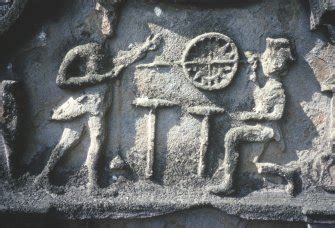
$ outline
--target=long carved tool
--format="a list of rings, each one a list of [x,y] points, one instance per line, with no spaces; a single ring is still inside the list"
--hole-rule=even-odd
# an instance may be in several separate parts
[[[223,108],[214,107],[210,106],[195,106],[194,107],[190,107],[187,111],[191,114],[195,115],[202,116],[204,117],[202,121],[201,129],[200,144],[200,155],[197,172],[198,176],[203,177],[205,176],[206,166],[206,159],[208,150],[209,140],[210,122],[210,118],[212,115],[225,113]]]
[[[325,84],[325,86],[322,86],[322,91],[327,91],[332,92],[331,109],[330,108],[331,113],[330,122],[331,126],[330,131],[330,141],[332,148],[332,153],[335,154],[335,83],[328,83],[330,84]],[[334,77],[335,79],[335,76]]]
[[[148,179],[152,178],[154,173],[153,172],[154,163],[155,157],[155,137],[156,127],[157,109],[162,108],[171,107],[177,105],[176,103],[166,100],[158,99],[138,98],[132,103],[136,106],[142,107],[151,109],[150,110],[147,124],[148,132],[148,138],[146,166],[145,173],[145,177]]]

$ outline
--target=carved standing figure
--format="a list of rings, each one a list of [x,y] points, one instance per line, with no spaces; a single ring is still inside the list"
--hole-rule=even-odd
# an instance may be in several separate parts
[[[90,86],[80,95],[76,98],[71,97],[60,106],[54,110],[51,119],[57,121],[70,121],[86,116],[87,123],[84,122],[78,129],[73,128],[65,128],[59,141],[52,151],[49,160],[41,173],[35,180],[35,185],[40,186],[50,186],[49,179],[49,175],[59,161],[65,154],[76,146],[80,141],[84,131],[87,127],[90,137],[90,144],[85,165],[88,171],[88,191],[92,192],[98,188],[98,175],[97,164],[104,144],[106,132],[106,114],[110,110],[112,101],[112,85],[109,81],[119,76],[122,70],[131,64],[145,57],[146,53],[156,49],[162,37],[158,35],[149,36],[145,42],[132,48],[132,49],[113,59],[112,63],[103,64],[105,59],[102,46],[96,43],[89,43],[84,45],[80,45],[70,50],[66,55],[59,69],[56,81],[57,85],[63,89],[69,89],[84,88]],[[110,65],[114,66],[109,71],[103,72],[104,67]],[[111,1],[111,4],[119,5],[121,1]],[[111,24],[115,27],[115,21]],[[114,27],[111,31],[113,33]]]
[[[288,64],[293,60],[291,53],[289,41],[283,38],[277,39],[266,38],[266,51],[260,56],[264,74],[267,80],[264,86],[260,87],[257,82],[255,72],[257,65],[257,58],[253,55],[249,56],[248,60],[254,73],[250,79],[254,84],[254,90],[253,94],[255,102],[255,106],[253,112],[243,112],[239,114],[241,119],[248,122],[246,125],[230,129],[227,133],[224,140],[225,145],[225,155],[223,163],[219,170],[224,170],[224,176],[222,184],[210,188],[210,192],[216,194],[230,194],[234,192],[233,183],[234,174],[237,166],[239,154],[236,148],[238,143],[243,142],[263,142],[267,144],[272,140],[278,141],[283,152],[285,146],[282,134],[277,121],[282,118],[285,104],[285,94],[282,83],[280,81],[280,77],[286,74],[288,68]]]

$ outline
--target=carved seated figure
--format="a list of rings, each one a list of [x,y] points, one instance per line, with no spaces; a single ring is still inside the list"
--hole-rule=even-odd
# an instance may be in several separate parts
[[[254,73],[251,79],[254,84],[254,89],[253,93],[255,104],[254,111],[250,112],[243,112],[239,114],[241,120],[248,122],[246,125],[230,129],[227,133],[224,140],[225,144],[225,155],[223,163],[219,170],[224,170],[224,176],[222,184],[209,188],[210,192],[214,194],[230,194],[234,192],[233,185],[233,176],[235,172],[238,160],[239,153],[236,149],[238,143],[243,142],[262,142],[266,145],[273,140],[278,141],[282,151],[284,151],[285,145],[278,121],[282,118],[285,104],[285,93],[280,79],[287,71],[289,62],[293,60],[288,40],[283,38],[279,39],[266,38],[266,50],[261,56],[261,62],[264,74],[267,80],[264,86],[260,87],[257,82],[255,72],[257,65],[257,57],[252,62],[252,69]],[[268,169],[273,170],[275,169],[283,171],[280,167],[274,164],[263,166],[270,163],[259,163],[259,169]],[[280,174],[278,170],[277,174],[283,176],[290,176],[291,174],[285,172]]]
[[[90,193],[98,188],[97,166],[100,154],[105,140],[106,125],[106,114],[110,109],[112,101],[112,85],[109,83],[103,83],[115,78],[121,74],[121,70],[144,57],[146,53],[157,48],[160,41],[160,35],[149,36],[144,43],[133,48],[129,51],[123,53],[120,57],[113,59],[114,68],[106,73],[101,73],[99,67],[99,62],[102,62],[104,56],[101,51],[102,47],[98,44],[92,43],[78,46],[70,50],[66,55],[60,67],[56,81],[57,85],[62,88],[70,89],[91,86],[91,88],[86,89],[84,93],[75,98],[71,97],[60,106],[54,110],[51,119],[58,121],[71,121],[87,115],[87,124],[83,123],[79,129],[69,128],[65,128],[59,141],[52,151],[49,160],[41,173],[35,180],[35,186],[39,186],[50,187],[49,180],[49,174],[55,167],[58,162],[65,154],[76,146],[80,141],[85,128],[88,129],[90,137],[90,144],[85,165],[88,171],[88,189]],[[81,67],[82,62],[78,61],[84,59],[85,71],[83,76],[79,75],[76,69]],[[100,83],[100,86],[92,86]]]

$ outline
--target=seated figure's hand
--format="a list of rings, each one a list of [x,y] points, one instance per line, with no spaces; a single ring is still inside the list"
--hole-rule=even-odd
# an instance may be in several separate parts
[[[113,70],[113,76],[116,77],[118,76],[125,67],[125,65],[117,65],[119,66],[115,66]]]
[[[241,112],[239,116],[241,120],[247,121],[248,120],[261,120],[263,115],[261,113],[255,112]]]
[[[249,120],[251,117],[251,113],[249,112],[241,112],[243,113],[239,113],[239,118],[242,120]]]
[[[257,78],[256,73],[255,74],[254,72],[250,74],[249,77],[249,81],[253,82],[253,83],[257,82]]]

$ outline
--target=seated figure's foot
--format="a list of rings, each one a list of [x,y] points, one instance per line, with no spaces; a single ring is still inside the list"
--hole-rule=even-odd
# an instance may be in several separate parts
[[[287,185],[285,189],[288,194],[292,196],[294,196],[297,190],[298,178],[300,170],[292,168],[286,168],[284,175],[283,175],[287,182]]]
[[[298,168],[282,166],[270,163],[256,163],[256,167],[257,167],[259,173],[263,174],[267,174],[276,175],[283,177],[287,182],[287,184],[285,190],[289,195],[294,196],[294,195],[296,191],[298,179],[298,175],[300,171]]]
[[[295,191],[295,187],[294,183],[290,183],[290,182],[286,185],[285,190],[290,196],[294,196]]]
[[[223,182],[223,183],[218,185],[209,187],[208,190],[211,193],[217,195],[230,195],[234,193],[235,191],[233,187],[232,180],[231,178],[226,178]]]

